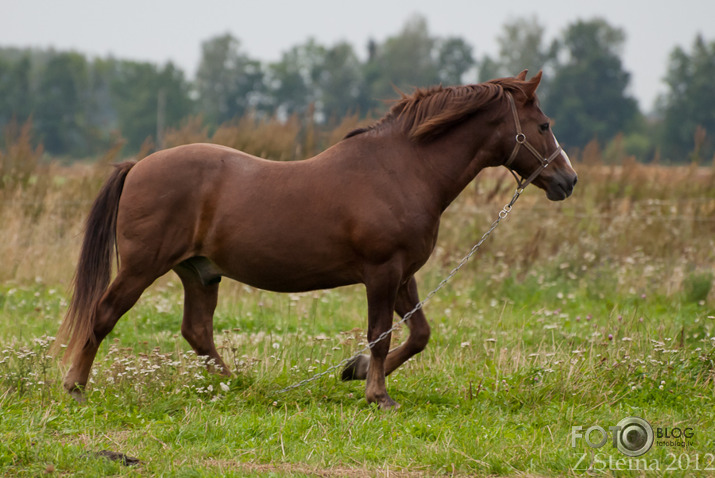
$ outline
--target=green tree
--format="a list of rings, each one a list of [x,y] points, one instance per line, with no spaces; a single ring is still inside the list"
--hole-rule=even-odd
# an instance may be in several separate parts
[[[438,75],[440,82],[446,85],[455,85],[462,84],[464,80],[464,76],[469,70],[475,66],[475,61],[472,54],[473,48],[464,39],[457,37],[451,37],[437,41],[437,59]]]
[[[375,101],[372,106],[380,108],[383,104],[377,102],[395,97],[394,87],[407,92],[413,87],[424,87],[440,83],[439,68],[436,58],[435,48],[438,40],[430,35],[426,19],[421,16],[414,16],[406,22],[403,28],[396,36],[390,37],[381,45],[377,45],[372,59],[366,66],[366,78],[368,82],[369,95]]]
[[[627,132],[640,117],[636,101],[626,93],[631,74],[624,70],[620,56],[625,37],[623,30],[612,26],[601,18],[588,21],[578,21],[568,27],[558,45],[566,60],[557,64],[548,94],[541,96],[546,110],[555,121],[555,128],[562,143],[566,146],[583,146],[594,138],[605,143],[620,132]]]
[[[190,98],[189,85],[182,71],[169,62],[161,68],[153,64],[127,61],[121,61],[116,63],[111,86],[113,103],[117,113],[117,123],[122,135],[127,139],[129,148],[133,150],[138,149],[147,138],[156,138],[158,117],[163,113],[166,127],[178,126],[181,120],[193,112],[193,104]],[[165,111],[158,111],[162,106]],[[160,96],[165,100],[160,102]]]
[[[283,53],[280,61],[270,65],[268,69],[268,85],[270,102],[272,110],[282,117],[288,116],[296,113],[304,114],[310,106],[314,105],[319,96],[318,91],[318,81],[324,64],[326,52],[325,47],[317,43],[314,39],[310,38],[305,43],[298,45]]]
[[[351,112],[355,112],[365,105],[366,94],[362,66],[351,45],[346,42],[342,42],[323,50],[323,56],[319,70],[315,76],[319,113],[327,120],[339,120]],[[364,114],[368,111],[359,111]]]
[[[351,45],[345,42],[340,42],[330,47],[320,45],[313,39],[308,39],[305,43],[294,47],[283,54],[280,61],[269,66],[269,93],[274,111],[278,112],[280,117],[296,113],[302,114],[312,107],[317,121],[338,120],[350,112],[360,110],[365,101],[365,90],[362,66]]]
[[[208,122],[216,125],[242,115],[252,109],[260,107],[263,100],[263,91],[264,73],[260,62],[251,58],[241,50],[239,40],[230,34],[226,34],[205,41],[202,45],[202,55],[196,77],[196,88],[199,98],[199,108]]]
[[[485,81],[494,78],[513,76],[527,68],[532,74],[544,69],[545,75],[539,88],[539,92],[543,95],[548,86],[557,50],[557,44],[553,41],[549,46],[544,38],[545,27],[538,22],[537,18],[533,16],[528,18],[517,18],[504,24],[502,33],[497,37],[499,53],[497,58],[493,58],[488,55],[484,56],[481,61],[479,79]]]
[[[715,153],[712,137],[715,132],[715,88],[712,83],[715,76],[715,40],[707,44],[701,35],[697,34],[690,53],[677,46],[671,53],[665,80],[669,90],[660,101],[659,109],[663,117],[662,145],[664,154],[671,159],[685,159],[690,152],[692,159],[710,158]]]
[[[18,60],[14,60],[0,56],[0,128],[14,119],[19,122],[23,122],[27,120],[31,112],[30,71],[30,61],[29,57],[26,53]]]
[[[117,62],[113,57],[106,59],[96,59],[88,65],[88,86],[84,101],[84,113],[86,120],[86,130],[88,145],[90,153],[98,154],[107,150],[118,135],[118,115],[113,103],[112,92],[112,84]]]
[[[84,115],[84,101],[88,83],[88,65],[85,57],[77,53],[59,53],[52,56],[47,63],[41,73],[37,90],[33,119],[33,123],[46,150],[54,154],[86,154],[86,139],[85,135],[86,119]]]
[[[475,65],[472,46],[460,37],[450,37],[442,38],[431,35],[425,18],[419,15],[415,15],[407,20],[403,27],[396,35],[389,37],[381,44],[371,40],[368,45],[368,60],[363,66],[364,90],[363,99],[364,111],[386,109],[384,101],[396,97],[395,89],[408,92],[415,87],[427,87],[438,84],[450,85],[461,84],[465,81],[465,76]]]

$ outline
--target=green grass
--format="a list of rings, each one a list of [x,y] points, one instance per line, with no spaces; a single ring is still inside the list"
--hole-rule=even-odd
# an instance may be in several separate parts
[[[474,269],[461,275],[425,307],[434,332],[426,352],[408,362],[388,379],[388,391],[403,407],[395,412],[383,412],[365,403],[362,382],[342,383],[333,375],[293,391],[277,395],[279,389],[322,370],[352,354],[364,342],[365,302],[362,287],[293,295],[270,294],[225,281],[214,325],[223,356],[237,373],[229,379],[208,374],[179,334],[182,296],[179,283],[169,279],[150,289],[103,344],[94,367],[87,404],[76,404],[60,389],[61,369],[45,352],[68,301],[62,292],[40,283],[0,289],[0,475],[21,476],[212,476],[537,475],[583,475],[589,460],[579,461],[589,449],[582,439],[572,448],[572,425],[611,427],[629,415],[643,417],[655,428],[691,427],[695,434],[686,448],[655,445],[643,458],[660,461],[661,470],[676,457],[692,460],[689,468],[674,475],[693,476],[696,456],[702,467],[714,449],[715,318],[705,302],[621,290],[606,278],[618,273],[602,268],[570,280],[561,264],[517,278],[508,276],[497,282],[480,278]],[[625,458],[609,444],[600,449],[596,469],[607,476],[624,474],[602,460]],[[141,464],[129,467],[94,455],[101,450],[117,451],[141,460]],[[423,294],[444,274],[431,268],[423,276]],[[392,339],[397,343],[405,338],[407,330]]]

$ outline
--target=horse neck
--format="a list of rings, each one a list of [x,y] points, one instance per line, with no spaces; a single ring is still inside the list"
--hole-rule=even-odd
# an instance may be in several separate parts
[[[488,127],[473,118],[457,126],[451,131],[427,144],[414,146],[420,151],[419,156],[423,165],[424,173],[430,186],[434,191],[443,212],[477,175],[484,168],[500,164],[503,154],[493,143],[498,137],[493,129]]]

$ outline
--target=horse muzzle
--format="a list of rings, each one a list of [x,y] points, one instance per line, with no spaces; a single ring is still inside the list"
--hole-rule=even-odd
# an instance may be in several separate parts
[[[551,177],[545,178],[540,185],[546,192],[547,198],[552,201],[560,201],[570,197],[578,180],[578,175],[574,172],[558,172]]]

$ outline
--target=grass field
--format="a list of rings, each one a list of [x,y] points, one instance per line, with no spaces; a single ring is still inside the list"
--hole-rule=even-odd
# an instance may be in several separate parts
[[[573,197],[564,203],[549,203],[541,191],[531,187],[476,257],[425,308],[434,333],[427,349],[388,378],[388,391],[403,408],[383,413],[365,402],[362,382],[342,383],[334,373],[305,387],[282,394],[278,390],[347,358],[365,342],[366,305],[362,286],[300,294],[273,294],[223,280],[215,322],[217,341],[235,373],[230,379],[209,374],[179,334],[183,290],[175,276],[160,279],[122,320],[103,345],[94,366],[87,403],[77,404],[61,390],[62,365],[46,354],[68,302],[67,290],[78,252],[83,218],[113,156],[96,166],[27,165],[40,154],[20,141],[4,155],[0,240],[3,262],[0,278],[0,470],[2,476],[482,476],[486,475],[571,476],[594,472],[604,476],[676,475],[711,476],[715,469],[715,294],[712,289],[715,258],[715,168],[643,166],[627,160],[614,167],[602,163],[598,154],[583,153],[577,166],[580,180]],[[488,171],[446,212],[437,250],[418,277],[423,296],[441,280],[479,237],[512,194],[508,175]],[[627,417],[644,417],[661,436],[644,456],[629,459],[609,443],[595,450],[573,433],[573,427],[614,426]],[[103,450],[138,458],[140,463],[128,466],[98,455]],[[395,344],[406,338],[406,330],[392,336]]]

